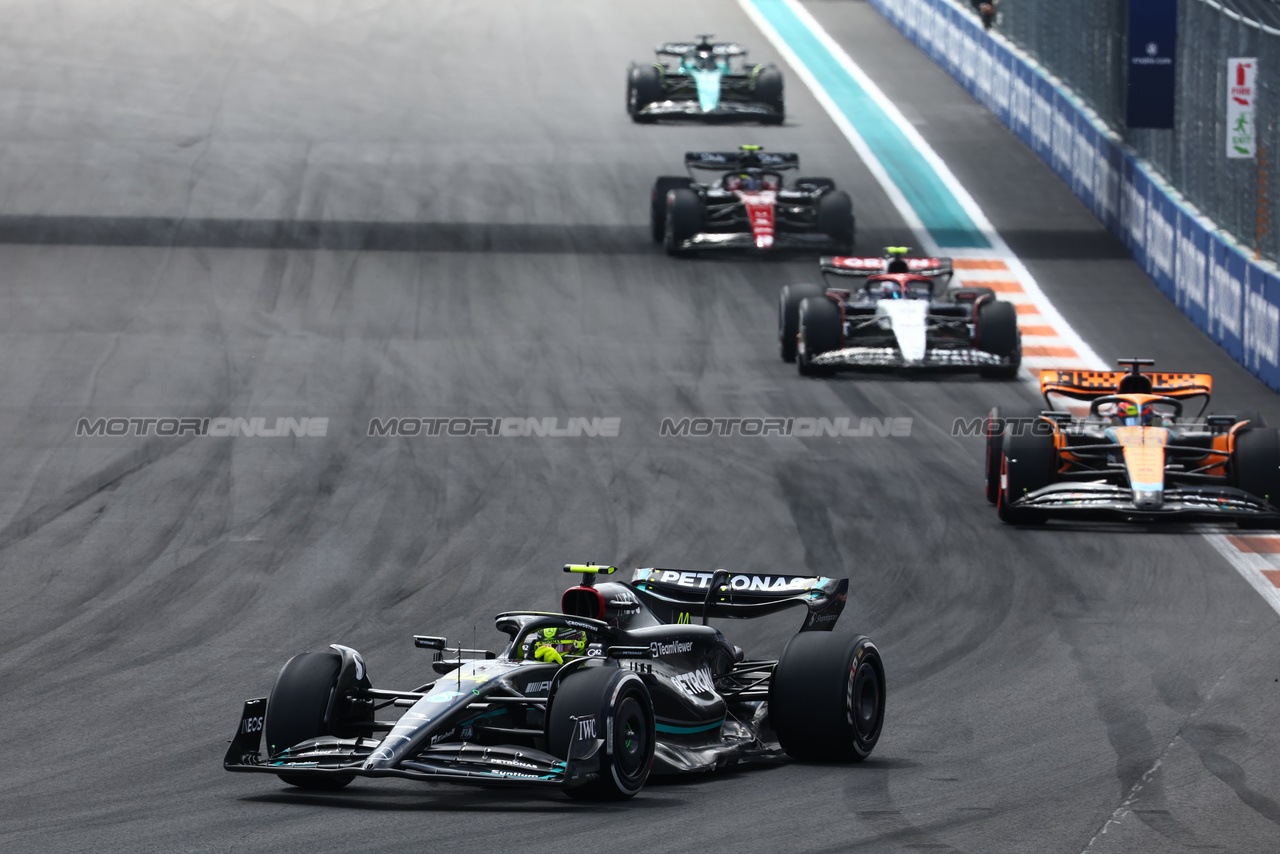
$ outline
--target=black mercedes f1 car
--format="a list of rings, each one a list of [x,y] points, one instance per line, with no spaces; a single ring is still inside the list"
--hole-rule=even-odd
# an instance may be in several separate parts
[[[794,153],[765,152],[758,146],[742,146],[738,152],[687,152],[684,162],[690,177],[666,176],[657,178],[651,194],[651,231],[654,242],[664,243],[668,254],[680,256],[711,249],[770,251],[802,249],[851,253],[855,236],[855,220],[849,194],[837,189],[830,178],[798,178],[789,184],[784,176],[799,169],[799,156]]]
[[[655,48],[656,61],[649,63],[633,63],[628,70],[627,111],[635,122],[649,122],[665,117],[703,119],[747,119],[777,125],[785,121],[782,72],[774,64],[747,64],[747,48],[739,44],[710,42],[711,35],[702,35],[697,42],[665,42]]]
[[[880,735],[885,706],[885,676],[880,654],[870,639],[830,633],[846,602],[848,579],[638,568],[630,583],[596,582],[597,574],[613,574],[614,567],[569,564],[564,570],[582,574],[583,583],[564,592],[560,612],[521,611],[498,614],[496,626],[508,639],[501,652],[448,647],[444,637],[416,636],[415,645],[434,652],[435,678],[409,690],[374,688],[361,653],[344,646],[297,655],[284,664],[268,697],[248,700],[223,763],[228,771],[276,774],[286,784],[311,789],[338,789],[358,777],[397,777],[429,782],[549,786],[581,799],[626,799],[638,793],[650,775],[700,772],[788,755],[804,759],[859,761],[870,755]],[[709,617],[755,617],[792,607],[805,609],[805,621],[777,661],[750,659],[705,620]],[[552,651],[547,639],[568,642],[570,652]]]

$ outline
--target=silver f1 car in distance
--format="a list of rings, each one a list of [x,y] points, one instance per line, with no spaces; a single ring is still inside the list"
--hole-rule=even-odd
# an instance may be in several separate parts
[[[439,676],[410,690],[373,688],[363,656],[346,646],[295,656],[282,668],[268,697],[248,700],[223,764],[227,771],[275,774],[289,786],[333,790],[361,778],[396,777],[426,782],[557,787],[576,799],[626,799],[638,793],[650,775],[701,772],[790,756],[827,762],[865,760],[878,742],[885,709],[885,671],[877,648],[867,637],[831,633],[847,599],[848,579],[649,568],[635,570],[630,583],[596,582],[615,568],[584,564],[564,567],[584,580],[563,593],[560,612],[521,611],[498,614],[495,625],[508,639],[501,652],[449,648],[444,637],[416,636],[414,645],[435,652],[432,668]],[[750,659],[706,621],[708,617],[751,618],[793,608],[804,611],[804,622],[777,660]],[[570,652],[547,652],[559,643],[568,643]]]
[[[829,178],[798,178],[789,184],[786,177],[799,169],[799,154],[763,151],[759,146],[745,145],[735,152],[686,152],[685,164],[690,176],[662,176],[655,181],[651,196],[651,229],[653,241],[664,243],[668,254],[685,257],[701,250],[749,250],[761,252],[800,250],[851,252],[856,234],[851,198]]]
[[[796,363],[802,375],[824,375],[840,369],[873,368],[947,368],[976,370],[985,378],[1015,378],[1021,363],[1021,338],[1014,305],[998,300],[991,288],[951,286],[952,262],[949,258],[908,258],[909,247],[888,247],[886,257],[823,257],[819,263],[821,275],[852,281],[847,286],[787,285],[780,291],[778,333],[781,359]]]
[[[746,64],[747,49],[739,44],[710,42],[711,35],[700,35],[697,42],[665,42],[654,48],[657,61],[650,63],[632,63],[628,70],[627,111],[635,122],[651,122],[664,117],[706,119],[747,119],[778,125],[785,119],[782,72],[773,64]]]

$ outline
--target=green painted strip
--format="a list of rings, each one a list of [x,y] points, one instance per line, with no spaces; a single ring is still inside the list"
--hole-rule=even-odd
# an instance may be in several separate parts
[[[910,142],[896,123],[867,92],[784,0],[748,0],[807,68],[865,142],[940,247],[969,248],[989,248],[991,244],[974,223],[931,165]]]
[[[724,719],[718,721],[710,724],[689,727],[687,726],[676,726],[661,724],[656,724],[656,731],[673,734],[689,734],[707,731],[718,728],[723,725]]]

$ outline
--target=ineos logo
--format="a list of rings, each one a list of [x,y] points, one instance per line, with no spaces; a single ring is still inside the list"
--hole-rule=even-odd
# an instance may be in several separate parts
[[[242,722],[241,732],[246,734],[260,732],[263,728],[264,722],[264,718],[259,716],[246,718]]]

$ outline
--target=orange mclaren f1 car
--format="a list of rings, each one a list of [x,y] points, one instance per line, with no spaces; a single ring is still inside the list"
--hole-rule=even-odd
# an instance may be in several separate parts
[[[1040,387],[1049,408],[1038,415],[1008,418],[993,410],[987,420],[986,496],[998,508],[999,519],[1012,524],[1041,524],[1051,517],[1104,518],[1145,521],[1187,516],[1234,520],[1242,527],[1280,527],[1280,431],[1266,428],[1259,416],[1205,415],[1213,383],[1209,374],[1141,372],[1152,360],[1131,359],[1118,362],[1126,371],[1041,370]],[[1063,403],[1075,412],[1052,408]],[[1186,412],[1198,403],[1198,412]]]

